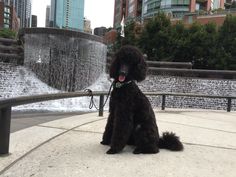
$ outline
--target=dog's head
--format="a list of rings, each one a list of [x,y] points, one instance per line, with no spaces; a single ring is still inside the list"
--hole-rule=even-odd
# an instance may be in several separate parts
[[[145,79],[146,75],[147,67],[145,60],[142,54],[136,47],[128,45],[124,46],[115,54],[115,55],[113,60],[111,64],[110,71],[110,77],[115,79],[115,81],[124,82],[132,80],[137,80],[135,81],[139,82]]]

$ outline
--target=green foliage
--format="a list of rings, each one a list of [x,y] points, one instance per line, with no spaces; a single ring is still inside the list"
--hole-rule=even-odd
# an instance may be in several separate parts
[[[236,7],[236,1],[233,1],[230,7],[230,9],[235,9]]]
[[[182,22],[178,22],[178,23],[172,26],[171,35],[171,40],[170,51],[172,55],[173,61],[178,62],[191,62],[189,56],[189,48],[188,44],[190,43],[189,38],[189,33],[187,29],[185,28],[183,23]]]
[[[0,29],[0,37],[5,38],[12,38],[12,39],[16,37],[16,32],[13,31],[8,29]]]
[[[170,37],[171,29],[171,25],[170,21],[166,16],[164,13],[158,13],[155,17],[148,21],[141,35],[138,43],[140,48],[144,51],[151,60],[168,60],[170,57],[169,46],[171,38]]]
[[[189,41],[188,45],[189,49],[189,60],[193,63],[193,67],[195,68],[208,69],[212,68],[212,60],[213,60],[215,56],[214,55],[216,51],[216,41],[217,43],[216,36],[216,26],[217,25],[213,24],[202,25],[195,23],[190,27],[189,32]]]
[[[235,69],[236,71],[236,17],[228,14],[222,26],[219,31],[218,46],[224,54],[225,58],[223,62],[222,63],[222,68],[219,69],[226,69],[224,68],[231,69]],[[219,61],[223,60],[221,58],[222,53],[220,56],[217,56],[217,60]]]
[[[184,62],[192,62],[193,68],[204,69],[225,69],[236,70],[236,16],[228,15],[225,20],[223,25],[218,29],[215,23],[210,23],[203,25],[196,23],[192,24],[189,28],[185,27],[183,23],[179,22],[172,26],[170,21],[162,12],[153,18],[149,20],[143,28],[141,35],[135,35],[135,23],[133,22],[125,27],[125,38],[121,37],[119,33],[117,37],[116,50],[122,45],[127,44],[135,45],[141,49],[142,49],[143,53],[147,54],[149,60]]]
[[[126,45],[127,44],[132,45],[136,45],[136,40],[134,31],[135,29],[135,21],[130,21],[128,25],[127,23],[124,30],[125,34],[125,36],[122,41],[122,45]]]
[[[113,50],[111,51],[116,52],[118,49],[119,51],[119,49],[122,45],[122,41],[123,37],[121,37],[121,35],[120,30],[122,29],[118,29],[118,30],[115,43],[113,47]]]

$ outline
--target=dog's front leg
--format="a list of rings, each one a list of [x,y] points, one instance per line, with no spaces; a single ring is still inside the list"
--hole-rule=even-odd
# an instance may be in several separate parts
[[[103,132],[103,137],[101,143],[101,144],[105,145],[109,145],[111,143],[111,139],[113,130],[113,118],[114,120],[113,116],[114,117],[112,113],[110,113],[108,118],[104,133]]]
[[[122,112],[121,110],[116,112],[115,117],[113,128],[113,131],[111,141],[111,147],[107,152],[107,154],[114,154],[120,152],[124,147],[127,143],[130,136],[132,132],[133,126],[133,115],[129,112],[128,111]]]

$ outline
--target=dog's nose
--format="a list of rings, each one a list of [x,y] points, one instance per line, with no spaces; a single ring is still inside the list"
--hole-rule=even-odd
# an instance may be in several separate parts
[[[119,72],[119,75],[127,76],[128,72],[128,66],[126,65],[121,65]]]
[[[119,74],[120,75],[126,76],[126,72],[124,71],[120,71]]]

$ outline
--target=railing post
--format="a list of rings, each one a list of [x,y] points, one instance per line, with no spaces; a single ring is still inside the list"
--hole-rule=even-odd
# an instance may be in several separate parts
[[[232,99],[231,98],[227,98],[228,102],[227,103],[227,112],[230,112],[231,110],[231,101]]]
[[[0,155],[5,155],[9,153],[9,148],[10,132],[11,115],[11,107],[4,107],[6,108],[1,108],[0,111]]]
[[[99,116],[101,116],[102,118],[103,114],[104,102],[104,95],[100,95],[99,104]]]
[[[161,109],[164,110],[165,110],[165,105],[166,95],[162,95],[162,105]]]

